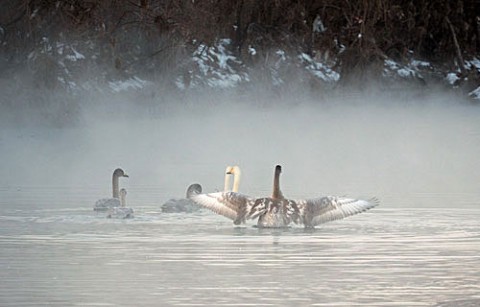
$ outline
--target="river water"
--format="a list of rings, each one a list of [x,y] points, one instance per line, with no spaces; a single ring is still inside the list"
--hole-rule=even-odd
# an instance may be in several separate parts
[[[3,130],[0,139],[2,159],[0,189],[0,306],[7,306],[399,306],[480,306],[480,300],[480,130],[479,111],[472,107],[387,110],[379,116],[363,109],[319,112],[281,111],[277,116],[292,116],[301,125],[275,129],[268,112],[256,112],[246,130],[238,123],[246,121],[237,112],[231,121],[219,115],[204,114],[203,120],[158,119],[126,125],[111,123],[66,130],[18,128]],[[285,229],[256,229],[252,222],[243,227],[236,227],[227,219],[209,212],[165,214],[159,209],[162,203],[173,197],[181,198],[190,182],[201,182],[206,192],[222,188],[224,166],[238,163],[243,169],[240,191],[253,195],[267,195],[270,190],[274,166],[277,162],[283,164],[282,185],[284,194],[295,198],[321,196],[327,194],[380,198],[380,206],[361,214],[306,230],[298,226]],[[92,211],[95,200],[109,195],[111,171],[121,165],[130,176],[119,183],[128,189],[128,204],[135,209],[135,218],[126,220],[106,219],[104,214]],[[321,127],[307,128],[318,120],[323,123]],[[265,119],[270,124],[257,124]]]

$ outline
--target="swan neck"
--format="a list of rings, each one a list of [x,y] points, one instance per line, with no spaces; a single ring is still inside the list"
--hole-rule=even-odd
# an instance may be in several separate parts
[[[224,186],[224,190],[225,192],[230,190],[230,175],[231,174],[225,173]]]
[[[119,199],[119,177],[114,174],[112,177],[112,197],[115,198]]]
[[[234,192],[238,192],[239,190],[240,179],[241,177],[241,172],[239,168],[237,167],[236,166],[233,173],[234,179],[233,183],[233,187],[232,191]]]
[[[282,199],[283,197],[282,193],[280,190],[280,172],[278,171],[275,172],[273,188],[272,198],[277,199]]]
[[[126,207],[126,197],[125,193],[121,193],[120,195],[120,199],[121,207]]]

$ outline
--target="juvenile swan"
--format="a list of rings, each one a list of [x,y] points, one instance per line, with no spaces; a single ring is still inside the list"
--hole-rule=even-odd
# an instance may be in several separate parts
[[[204,194],[200,194],[201,192],[194,190],[188,195],[190,199],[204,207],[233,220],[235,225],[245,223],[247,219],[258,219],[257,224],[258,228],[266,228],[287,227],[292,221],[296,224],[302,224],[307,228],[311,228],[322,223],[344,218],[367,210],[379,205],[378,199],[374,198],[368,201],[339,197],[328,196],[319,198],[300,200],[285,199],[280,189],[280,181],[281,165],[276,165],[275,170],[272,197],[256,198],[234,192],[223,192]]]
[[[122,169],[118,168],[113,172],[112,179],[112,198],[107,198],[101,199],[96,202],[94,206],[94,210],[97,211],[106,211],[111,207],[120,207],[121,205],[119,198],[119,178],[122,177],[129,177]]]
[[[191,189],[195,189],[199,188],[201,194],[201,186],[198,184],[193,184],[188,187],[186,194],[187,199],[171,199],[166,202],[161,208],[162,212],[167,213],[172,213],[185,212],[189,213],[197,211],[203,208],[188,198],[190,191],[194,191]],[[237,166],[227,166],[225,171],[224,184],[224,191],[229,191],[238,192],[239,188],[241,172],[240,168]],[[233,175],[233,184],[230,189],[231,183],[230,179]]]
[[[132,208],[127,208],[126,205],[126,197],[127,191],[123,187],[120,191],[120,200],[121,206],[119,207],[112,207],[108,208],[107,214],[107,218],[118,218],[122,219],[129,218],[133,218],[134,216],[133,214],[134,212]]]
[[[161,210],[165,213],[174,213],[185,212],[189,213],[197,211],[203,208],[192,201],[193,200],[188,199],[188,195],[193,193],[193,191],[198,192],[196,193],[201,193],[202,189],[201,185],[197,184],[191,184],[187,189],[186,194],[187,198],[181,199],[171,199],[162,205]]]

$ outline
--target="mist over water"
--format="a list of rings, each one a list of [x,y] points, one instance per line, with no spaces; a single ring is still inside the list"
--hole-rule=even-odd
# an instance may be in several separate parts
[[[23,121],[21,125],[2,124],[0,132],[0,273],[0,305],[9,306],[46,304],[51,306],[96,305],[133,306],[238,305],[383,306],[475,306],[480,300],[479,188],[480,112],[478,107],[445,95],[406,95],[400,99],[385,93],[373,95],[343,95],[321,100],[300,96],[264,100],[258,97],[199,96],[181,101],[170,100],[156,106],[138,99],[97,99],[83,105],[76,121],[60,127],[39,121]],[[333,195],[380,199],[380,206],[356,216],[319,226],[310,232],[296,225],[288,229],[255,229],[251,221],[244,227],[235,227],[230,220],[210,212],[164,214],[159,207],[170,198],[183,198],[188,185],[198,181],[206,192],[222,190],[225,166],[237,164],[243,169],[239,192],[254,196],[266,196],[271,193],[274,165],[283,165],[281,185],[284,196],[292,198],[310,198]],[[94,201],[111,195],[111,173],[120,166],[131,176],[120,180],[120,185],[128,190],[127,204],[135,210],[135,219],[113,220],[92,211]]]
[[[280,99],[260,105],[223,97],[196,97],[192,103],[167,102],[150,113],[137,101],[98,101],[83,108],[78,124],[61,128],[46,127],[41,125],[3,127],[0,136],[2,160],[0,186],[57,186],[93,188],[91,202],[110,192],[110,173],[117,167],[123,167],[131,177],[121,182],[130,190],[129,197],[131,201],[161,202],[173,197],[182,197],[187,186],[193,182],[200,182],[207,192],[223,188],[223,171],[226,165],[239,164],[243,171],[241,191],[250,195],[265,195],[270,194],[274,164],[283,164],[282,185],[284,194],[294,198],[327,195],[374,196],[381,198],[384,206],[439,206],[437,197],[451,201],[459,194],[477,194],[480,175],[477,171],[479,166],[480,136],[479,108],[444,96],[427,95],[416,100],[399,99],[381,95],[334,97],[321,102],[306,98],[299,104],[297,99]],[[423,201],[414,205],[404,200],[419,196]]]

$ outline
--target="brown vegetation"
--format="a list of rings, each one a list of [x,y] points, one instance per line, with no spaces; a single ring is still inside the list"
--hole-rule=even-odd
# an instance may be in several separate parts
[[[157,76],[181,69],[183,58],[201,43],[212,44],[217,38],[231,37],[236,54],[247,64],[259,64],[268,54],[272,48],[281,48],[288,51],[301,51],[326,61],[334,59],[344,81],[357,80],[365,76],[377,76],[381,71],[381,62],[387,57],[403,63],[413,56],[450,69],[458,68],[464,76],[470,74],[471,79],[479,79],[477,71],[468,71],[464,66],[463,59],[471,59],[480,52],[480,19],[477,0],[454,1],[436,0],[395,1],[389,0],[338,1],[334,0],[278,0],[266,1],[244,0],[235,1],[221,0],[84,0],[2,0],[0,18],[2,50],[0,69],[8,70],[26,62],[32,51],[47,47],[45,40],[51,45],[68,40],[79,48],[95,50],[99,55],[92,64],[99,65],[106,76],[130,73],[140,71]],[[43,53],[47,59],[41,63],[49,73],[59,73],[60,68],[56,62],[48,59],[56,56],[54,48]],[[325,30],[315,32],[312,25],[318,16],[323,23]],[[254,60],[248,57],[248,46],[254,46],[259,54]],[[42,80],[57,79],[43,75]]]

